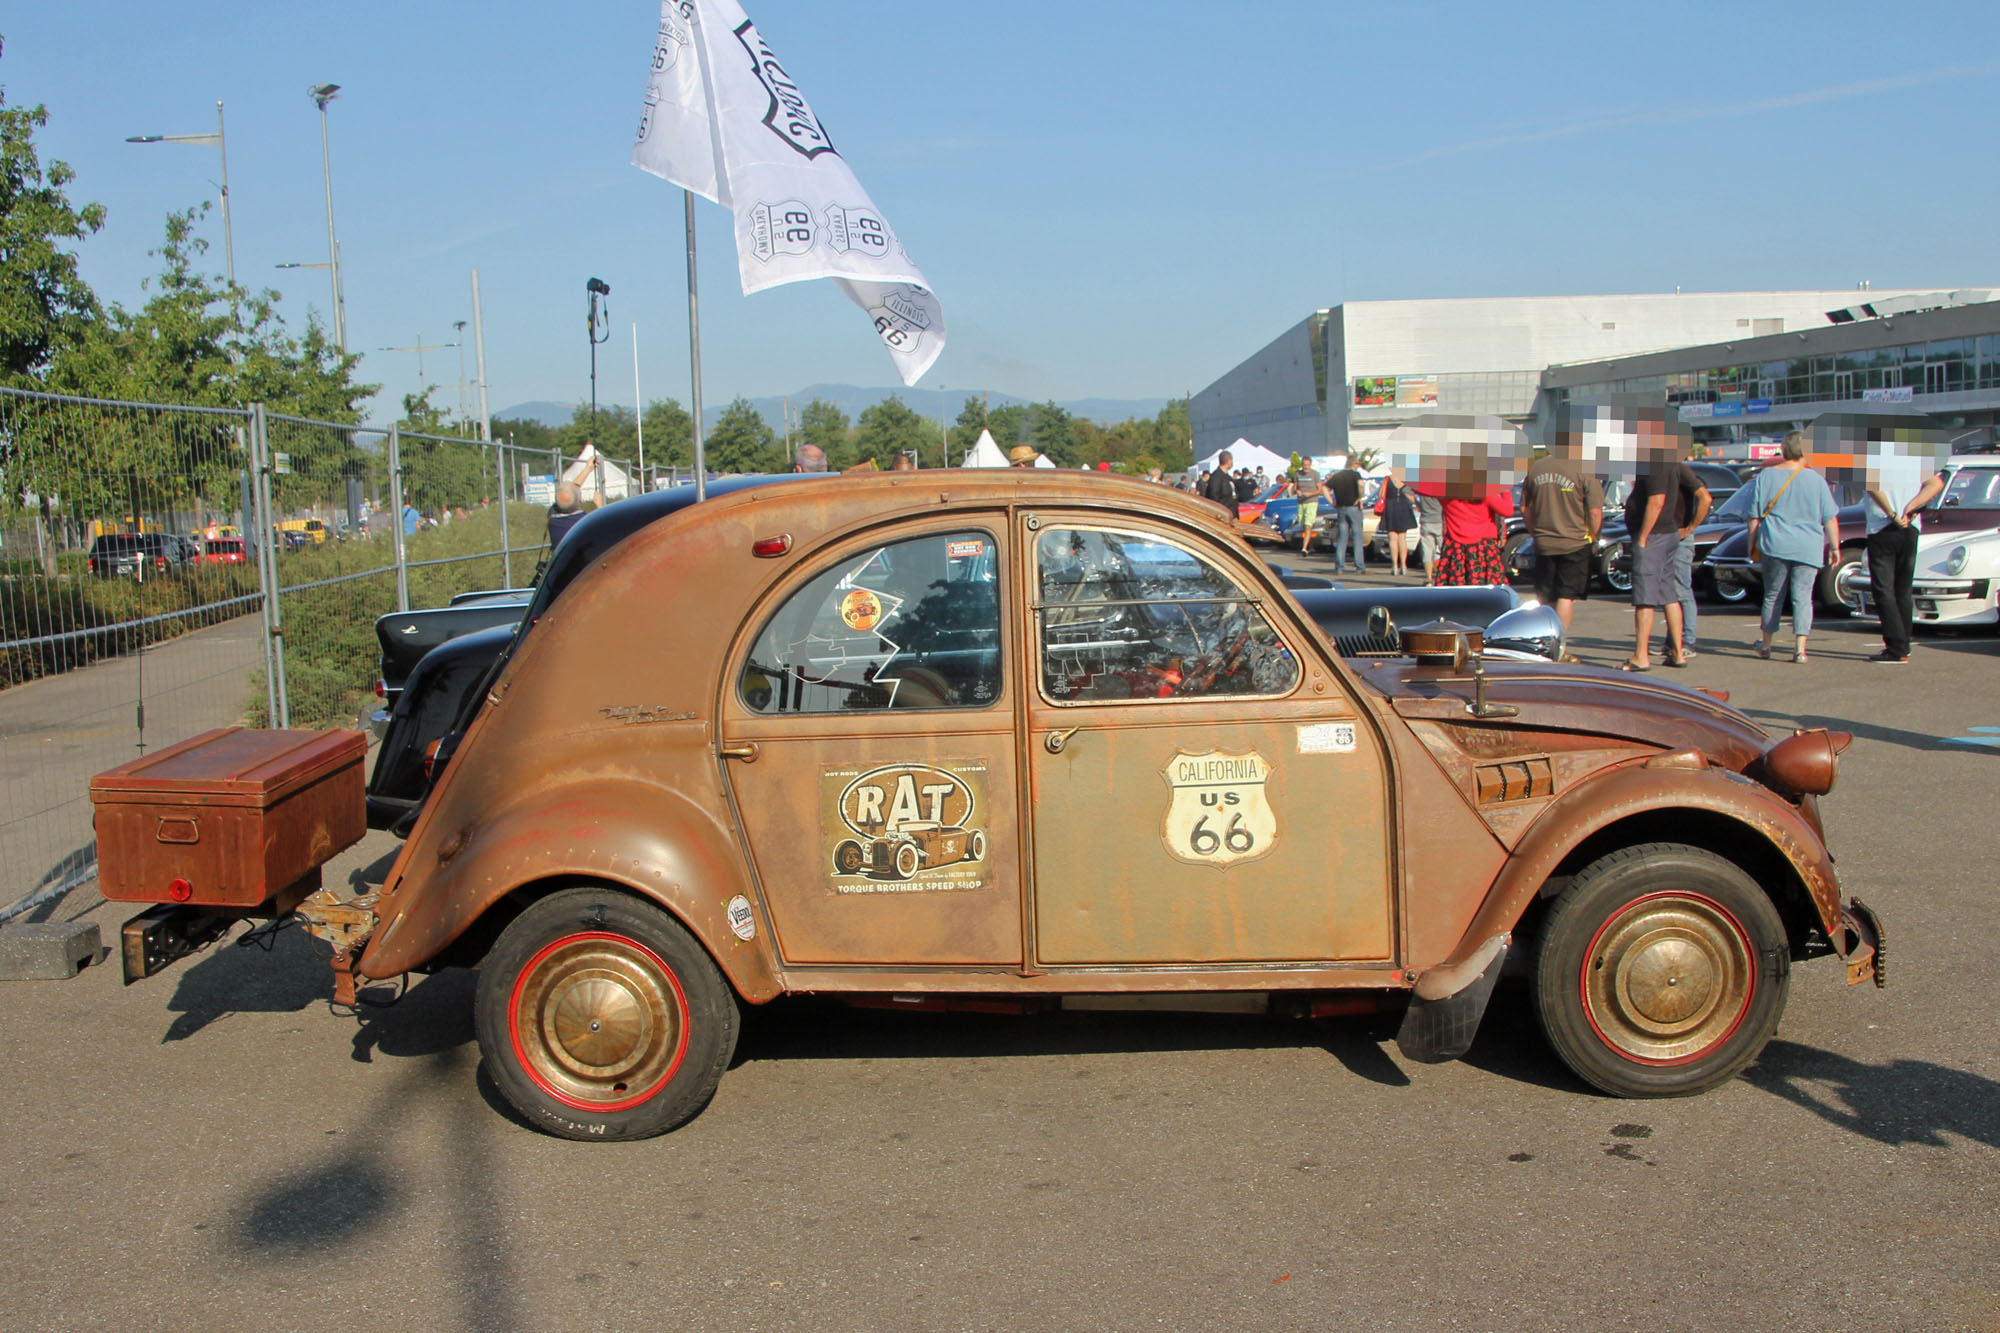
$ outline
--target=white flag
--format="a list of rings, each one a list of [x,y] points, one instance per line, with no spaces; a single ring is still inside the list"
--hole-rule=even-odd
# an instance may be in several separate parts
[[[632,163],[733,210],[741,281],[745,295],[784,283],[831,277],[870,317],[907,386],[915,384],[941,353],[946,338],[941,306],[894,232],[854,176],[805,98],[736,0],[662,0],[659,31]]]

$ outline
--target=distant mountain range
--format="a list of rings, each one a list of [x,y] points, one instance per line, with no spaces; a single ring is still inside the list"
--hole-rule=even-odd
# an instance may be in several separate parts
[[[864,410],[894,395],[920,414],[934,419],[939,411],[939,394],[934,389],[868,388],[839,384],[814,384],[790,395],[789,406],[794,419],[804,406],[816,398],[831,402],[855,422]],[[1137,399],[1088,398],[1057,403],[1073,416],[1106,424],[1155,416],[1169,401],[1165,397]],[[543,400],[526,402],[493,413],[496,418],[532,420],[558,427],[571,421],[576,405]],[[948,421],[956,419],[967,397],[985,396],[989,410],[1011,405],[1026,405],[1029,400],[998,392],[952,388],[945,391],[943,408]],[[773,430],[782,431],[785,418],[786,398],[764,397],[749,400]],[[704,402],[704,427],[713,427],[728,402]]]

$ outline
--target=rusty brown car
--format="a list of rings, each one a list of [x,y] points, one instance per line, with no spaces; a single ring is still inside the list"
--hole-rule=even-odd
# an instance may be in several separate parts
[[[1590,667],[1483,660],[1476,632],[1446,624],[1404,628],[1404,653],[1343,659],[1213,505],[1122,478],[1025,471],[830,477],[728,493],[679,510],[617,544],[523,628],[378,895],[343,902],[322,891],[298,908],[309,929],[334,942],[338,986],[452,965],[478,966],[475,1027],[493,1082],[530,1121],[559,1136],[624,1140],[670,1130],[702,1109],[733,1054],[741,1009],[793,993],[1029,1009],[1145,996],[1164,1009],[1230,995],[1298,1016],[1399,1009],[1401,1049],[1419,1062],[1464,1054],[1503,967],[1526,971],[1547,1040],[1581,1079],[1618,1096],[1681,1096],[1730,1080],[1776,1029],[1794,962],[1837,954],[1852,981],[1881,980],[1878,921],[1840,893],[1819,813],[1848,737],[1818,730],[1777,738],[1717,697]]]

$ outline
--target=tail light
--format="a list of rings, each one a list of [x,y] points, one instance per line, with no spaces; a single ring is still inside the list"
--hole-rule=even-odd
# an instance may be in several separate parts
[[[427,780],[435,781],[435,767],[439,750],[442,743],[442,738],[434,740],[427,745],[424,752],[424,769]]]
[[[374,691],[378,698],[386,699],[386,680],[377,677],[374,686]]]

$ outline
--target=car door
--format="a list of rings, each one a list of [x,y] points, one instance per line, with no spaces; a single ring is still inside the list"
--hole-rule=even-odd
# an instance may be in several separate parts
[[[734,676],[721,705],[726,775],[782,958],[792,965],[1016,965],[1023,959],[1016,749],[1017,692],[1003,667],[1001,521],[947,521],[899,528],[893,538],[859,538],[805,562],[763,600],[736,652]]]
[[[1152,524],[1046,512],[1023,515],[1017,541],[1022,587],[1030,592],[1021,640],[1028,659],[1020,673],[1027,702],[1034,957],[1043,966],[1230,964],[1386,960],[1394,953],[1389,773],[1383,745],[1317,638],[1237,555],[1198,535]]]

